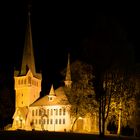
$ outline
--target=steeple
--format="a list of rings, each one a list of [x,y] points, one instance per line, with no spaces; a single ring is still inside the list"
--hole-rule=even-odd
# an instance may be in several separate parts
[[[49,95],[54,96],[55,96],[55,92],[53,87],[53,83],[52,85],[49,93]]]
[[[36,74],[35,65],[34,55],[33,48],[32,38],[31,27],[30,14],[31,16],[30,10],[28,13],[28,21],[26,33],[25,39],[25,43],[23,53],[22,63],[21,70],[20,74],[23,75],[25,75],[27,73],[28,69],[30,69],[34,76]]]
[[[70,87],[71,87],[72,81],[71,82],[71,77],[70,64],[70,54],[68,54],[68,61],[67,65],[66,74],[65,80],[64,83],[65,81],[65,86]]]

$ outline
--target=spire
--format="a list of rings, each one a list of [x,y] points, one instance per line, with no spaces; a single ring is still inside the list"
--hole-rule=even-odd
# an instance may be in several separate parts
[[[34,76],[36,74],[35,65],[34,55],[33,50],[32,35],[31,30],[31,23],[30,18],[31,14],[29,10],[28,12],[28,21],[26,33],[25,40],[25,44],[24,48],[22,61],[21,74],[23,75],[27,73],[27,68],[31,70]]]
[[[52,85],[49,93],[49,95],[54,96],[55,96],[55,92],[53,87],[53,83]]]
[[[72,84],[71,77],[70,64],[70,54],[68,54],[68,61],[67,65],[66,74],[65,80],[64,83],[65,81],[65,86],[70,87],[71,87],[71,82]]]

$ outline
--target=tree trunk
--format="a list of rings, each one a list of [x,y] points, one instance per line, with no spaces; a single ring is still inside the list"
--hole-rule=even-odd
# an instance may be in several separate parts
[[[73,133],[74,126],[78,118],[77,117],[74,121],[71,129]]]
[[[120,107],[119,114],[118,127],[117,134],[120,135],[121,131],[121,118],[122,114],[121,101],[120,103]]]
[[[105,119],[104,116],[105,118],[104,114],[103,101],[102,97],[101,97],[99,111],[99,133],[100,137],[104,137],[105,123]]]
[[[99,101],[100,105],[99,106],[99,134],[101,134],[101,101]]]

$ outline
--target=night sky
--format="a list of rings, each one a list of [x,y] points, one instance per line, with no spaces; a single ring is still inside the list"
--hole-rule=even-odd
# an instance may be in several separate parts
[[[128,10],[126,9],[115,9],[112,11],[107,12],[105,11],[95,10],[95,6],[84,4],[71,4],[51,3],[32,2],[31,13],[31,20],[33,43],[37,71],[43,71],[43,80],[44,90],[48,89],[51,83],[56,83],[62,79],[60,72],[62,70],[66,67],[67,61],[67,53],[70,52],[71,56],[71,62],[77,59],[85,59],[83,49],[86,45],[89,40],[96,40],[96,45],[98,41],[99,42],[104,42],[109,45],[110,41],[114,44],[118,42],[117,40],[122,40],[133,49],[136,63],[140,63],[139,48],[139,18],[137,9]],[[0,29],[1,39],[0,64],[1,84],[5,84],[9,85],[12,83],[10,77],[12,77],[14,66],[16,69],[20,68],[20,64],[22,57],[22,53],[24,45],[25,33],[27,22],[27,2],[24,3],[20,1],[21,2],[12,2],[8,4],[6,3],[2,5],[3,9],[1,13],[1,25]],[[96,52],[92,53],[96,55]]]

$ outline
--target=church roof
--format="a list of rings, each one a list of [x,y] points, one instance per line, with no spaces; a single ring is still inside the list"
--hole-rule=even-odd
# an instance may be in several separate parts
[[[62,87],[60,87],[56,89],[55,92],[56,97],[52,100],[49,100],[49,95],[47,95],[38,100],[31,105],[30,104],[31,107],[36,106],[45,106],[60,105],[69,105],[68,99],[67,98],[65,94],[64,88]]]

